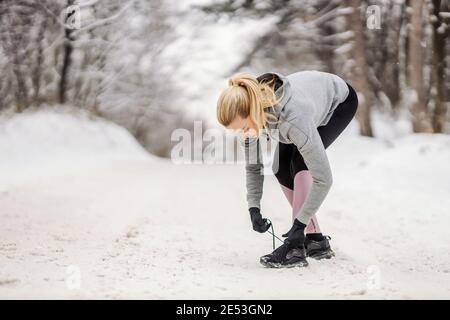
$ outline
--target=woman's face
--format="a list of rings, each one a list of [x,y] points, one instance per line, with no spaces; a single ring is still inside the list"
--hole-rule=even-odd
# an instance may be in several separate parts
[[[238,115],[230,124],[227,128],[228,129],[232,130],[239,134],[244,138],[251,137],[256,137],[256,125],[251,121],[250,117],[242,118],[242,117]]]

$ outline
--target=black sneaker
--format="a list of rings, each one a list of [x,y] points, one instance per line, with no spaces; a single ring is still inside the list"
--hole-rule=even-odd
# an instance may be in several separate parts
[[[331,258],[335,255],[330,246],[329,241],[332,238],[329,236],[324,236],[323,240],[317,241],[309,239],[306,237],[305,241],[306,251],[306,256],[312,258],[319,260],[322,259],[329,259]]]
[[[283,268],[300,267],[304,267],[308,266],[308,262],[306,260],[306,255],[304,247],[298,247],[293,249],[289,249],[287,245],[283,244],[271,253],[261,257],[260,262],[263,266],[271,268]]]

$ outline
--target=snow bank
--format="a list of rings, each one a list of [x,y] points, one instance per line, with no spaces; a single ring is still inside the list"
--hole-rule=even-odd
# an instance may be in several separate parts
[[[5,188],[8,184],[21,182],[29,178],[35,178],[105,166],[112,162],[132,159],[137,160],[148,160],[154,158],[143,149],[126,129],[100,118],[96,118],[83,111],[60,107],[58,108],[44,108],[19,114],[7,115],[0,116],[0,189]]]

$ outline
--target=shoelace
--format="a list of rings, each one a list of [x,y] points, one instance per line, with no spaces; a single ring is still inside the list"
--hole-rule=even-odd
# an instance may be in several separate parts
[[[270,223],[271,229],[271,231],[268,230],[269,234],[273,235],[272,236],[273,244],[273,249],[274,251],[276,247],[275,243],[275,239],[277,239],[282,243],[284,243],[284,241],[277,236],[275,234],[273,224],[271,220],[269,219],[266,220]]]
[[[272,235],[273,249],[274,250],[276,249],[275,240],[276,239],[277,239],[282,243],[284,244],[284,240],[280,239],[279,237],[275,235],[273,224],[271,220],[267,218],[267,220],[270,224],[271,230],[272,231],[268,230],[268,233]],[[328,235],[324,235],[324,238],[330,240],[331,240],[331,237]]]

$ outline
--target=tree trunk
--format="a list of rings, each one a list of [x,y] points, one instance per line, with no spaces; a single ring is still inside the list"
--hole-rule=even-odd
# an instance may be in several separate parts
[[[428,113],[424,82],[424,73],[423,69],[424,61],[424,51],[422,46],[423,36],[423,20],[424,0],[411,1],[412,8],[412,12],[410,28],[409,51],[409,63],[410,85],[412,90],[413,98],[411,113],[413,117],[413,132],[433,132]]]
[[[43,50],[44,52],[43,44],[45,32],[47,25],[47,19],[43,18],[39,26],[39,31],[37,35],[36,42],[36,56],[35,65],[33,69],[32,76],[32,80],[34,91],[33,102],[38,105],[40,102],[40,97],[41,79],[44,60],[44,55]]]
[[[435,105],[432,122],[434,132],[438,133],[442,133],[445,131],[447,108],[445,69],[445,58],[446,38],[448,35],[448,31],[439,29],[443,22],[439,14],[441,10],[441,0],[433,0],[433,14],[436,19],[433,23],[433,76],[436,90]]]
[[[335,57],[334,48],[329,45],[321,46],[320,42],[319,40],[315,48],[315,52],[319,59],[324,63],[326,68],[325,71],[331,73],[335,73],[334,63]],[[335,32],[332,27],[330,23],[324,23],[319,25],[319,36],[324,37],[333,35]]]
[[[72,40],[73,42],[72,35],[72,30],[68,24],[68,23],[72,16],[76,12],[72,11],[73,12],[68,12],[65,21],[66,24],[64,30],[65,35],[63,49],[63,63],[61,71],[61,76],[59,86],[59,101],[62,105],[66,102],[67,80],[70,67],[72,61],[71,56],[73,49]],[[67,0],[67,6],[73,6],[74,0]]]
[[[399,46],[401,34],[402,18],[401,9],[403,11],[402,4],[396,3],[392,3],[385,14],[389,16],[392,11],[392,17],[385,17],[389,24],[385,25],[383,29],[388,41],[381,39],[379,41],[385,41],[386,45],[386,58],[382,72],[382,76],[380,77],[383,90],[389,98],[390,101],[393,108],[397,106],[401,98],[400,77],[399,52]],[[395,13],[399,14],[398,16],[393,14]]]
[[[361,17],[361,0],[347,0],[347,4],[352,7],[353,11],[348,17],[349,28],[354,32],[353,54],[355,61],[355,65],[352,74],[356,91],[358,91],[359,104],[356,116],[360,126],[360,135],[372,137],[373,133],[371,123],[371,104],[373,99],[373,95],[370,90],[370,85],[368,77],[369,72],[365,50],[365,37],[363,24],[363,20]]]

